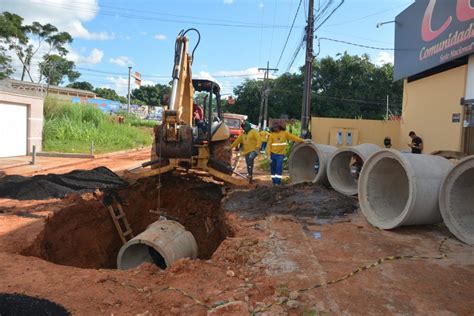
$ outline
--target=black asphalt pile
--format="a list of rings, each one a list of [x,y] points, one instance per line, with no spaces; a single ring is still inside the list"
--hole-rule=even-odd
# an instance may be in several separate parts
[[[232,192],[223,202],[223,208],[228,211],[237,213],[243,217],[248,218],[261,218],[270,215],[290,215],[307,220],[330,219],[341,217],[347,214],[353,213],[358,207],[356,199],[346,196],[322,186],[311,184],[300,184],[296,185],[267,187],[258,187],[254,189],[244,191],[240,190]]]
[[[39,175],[31,177],[26,177],[15,175],[6,176],[0,179],[0,198],[7,198],[21,200],[41,200],[53,198],[62,198],[71,193],[76,193],[80,194],[88,192],[92,192],[98,189],[104,190],[107,189],[118,189],[126,187],[128,183],[122,179],[116,174],[106,167],[100,167],[90,170],[75,170],[66,174],[55,174]]]
[[[29,296],[21,294],[14,294],[0,293],[0,315],[6,315],[25,316],[34,315],[41,316],[45,315],[64,316],[70,315],[70,313],[62,306],[48,300]]]

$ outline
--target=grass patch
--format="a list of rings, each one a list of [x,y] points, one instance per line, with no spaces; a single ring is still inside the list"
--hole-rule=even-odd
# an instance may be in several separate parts
[[[155,120],[143,120],[139,118],[134,114],[129,113],[125,112],[119,112],[118,115],[120,115],[124,117],[126,122],[132,126],[139,127],[144,127],[153,128],[156,124],[157,126],[157,121]]]
[[[49,97],[46,97],[44,104],[43,151],[48,151],[74,153],[89,153],[91,142],[94,142],[95,153],[102,153],[137,148],[152,144],[153,134],[151,127],[156,124],[143,123],[138,119],[132,119],[127,115],[124,124],[119,124],[113,116],[109,116],[93,106],[87,105],[73,104],[69,102]]]

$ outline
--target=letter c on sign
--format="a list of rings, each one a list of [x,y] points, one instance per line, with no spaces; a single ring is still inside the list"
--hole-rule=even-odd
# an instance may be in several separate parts
[[[474,7],[471,6],[470,1],[471,0],[458,0],[457,3],[456,11],[457,17],[461,22],[468,21],[474,19]]]
[[[433,31],[431,27],[431,22],[435,5],[437,0],[430,0],[424,15],[422,25],[422,39],[426,42],[433,40],[445,31],[449,26],[452,20],[451,15],[438,30]],[[467,6],[469,0],[463,0]],[[458,9],[459,7],[459,1],[458,3]]]

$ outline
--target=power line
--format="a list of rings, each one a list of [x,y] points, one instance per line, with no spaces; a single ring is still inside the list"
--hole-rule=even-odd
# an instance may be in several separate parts
[[[274,6],[274,10],[273,23],[272,32],[271,36],[270,43],[269,55],[268,60],[272,60],[271,59],[273,44],[274,35],[275,27],[275,21],[276,17],[277,7],[278,0],[274,0],[275,5]]]
[[[322,37],[318,38],[318,42],[322,41],[320,40],[324,40],[341,43],[354,46],[371,49],[377,50],[388,51],[395,51],[395,49],[393,48],[389,48],[377,47],[359,44],[346,41],[328,38]]]
[[[298,42],[298,44],[292,56],[289,60],[289,62],[285,71],[285,72],[289,72],[296,59],[299,55],[304,44],[305,36],[305,31],[303,31],[301,38]]]
[[[259,57],[259,65],[261,62],[262,49],[263,37],[263,25],[265,9],[264,0],[262,0],[263,7],[261,8],[262,10],[261,22],[260,33]]]
[[[315,31],[319,29],[320,27],[324,25],[325,22],[329,20],[334,13],[342,6],[345,0],[341,0],[341,1],[331,12],[324,20],[320,23],[319,24],[315,29]]]
[[[370,17],[382,14],[387,12],[392,11],[401,7],[404,7],[408,4],[404,4],[402,5],[398,5],[398,6],[387,9],[380,11],[375,12],[371,14],[367,15],[358,18],[352,19],[354,20],[344,21],[345,22],[335,24],[327,25],[327,27],[339,26],[363,20]]]
[[[386,104],[384,101],[380,102],[376,100],[367,100],[359,99],[347,98],[331,96],[314,93],[312,93],[313,98],[314,97],[321,98],[325,98],[334,100],[350,102],[361,103],[371,105],[381,105],[385,106]],[[293,90],[289,90],[283,89],[273,88],[272,91],[275,92],[283,92],[297,96],[302,96],[302,93],[298,93]],[[392,104],[397,105],[401,105],[400,101]]]
[[[288,34],[284,45],[275,68],[278,68],[280,62],[285,50],[289,40],[291,34],[293,29],[294,24],[298,15],[302,2],[302,0],[300,0],[294,17]]]
[[[42,3],[41,5],[42,7],[46,6],[53,7],[66,10],[79,11],[97,14],[98,15],[118,17],[133,19],[136,19],[144,21],[156,21],[174,23],[186,23],[199,25],[218,26],[227,27],[250,28],[289,28],[289,25],[260,25],[253,23],[248,23],[246,24],[241,22],[235,23],[202,22],[189,20],[161,18],[135,14],[131,14],[118,12],[101,10],[101,11],[74,6],[70,6],[50,3],[48,4]],[[14,0],[15,4],[18,2]],[[32,5],[37,4],[33,2]]]
[[[391,42],[381,41],[369,38],[359,36],[351,34],[347,34],[336,32],[331,31],[327,30],[323,29],[325,30],[319,30],[319,33],[323,32],[326,33],[342,36],[350,37],[372,42],[377,43],[386,44],[390,44],[394,42]]]
[[[107,71],[105,70],[98,70],[89,68],[77,67],[75,68],[82,71],[86,71],[100,74],[109,75],[128,76],[128,74],[124,72],[123,73]],[[255,73],[256,74],[249,73],[251,74],[241,74],[229,75],[215,74],[211,74],[209,75],[215,78],[228,78],[249,77],[256,76],[259,74]],[[156,75],[148,74],[141,74],[142,78],[156,78],[171,79],[171,76]]]

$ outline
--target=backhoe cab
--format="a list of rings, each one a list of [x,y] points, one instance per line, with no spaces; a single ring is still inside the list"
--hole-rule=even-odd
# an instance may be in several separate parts
[[[227,182],[238,184],[243,184],[243,180],[232,176],[231,162],[230,133],[222,118],[220,88],[218,84],[210,80],[192,79],[192,64],[195,51],[200,41],[200,33],[194,28],[179,32],[176,40],[172,87],[172,91],[169,101],[168,109],[164,111],[162,124],[155,127],[155,139],[153,145],[151,162],[144,165],[152,165],[153,170],[140,173],[139,177],[148,176],[172,170],[178,167],[206,171],[213,176]],[[189,41],[186,34],[193,30],[199,37],[191,55],[188,52]],[[195,91],[207,93],[202,105],[192,104]]]

